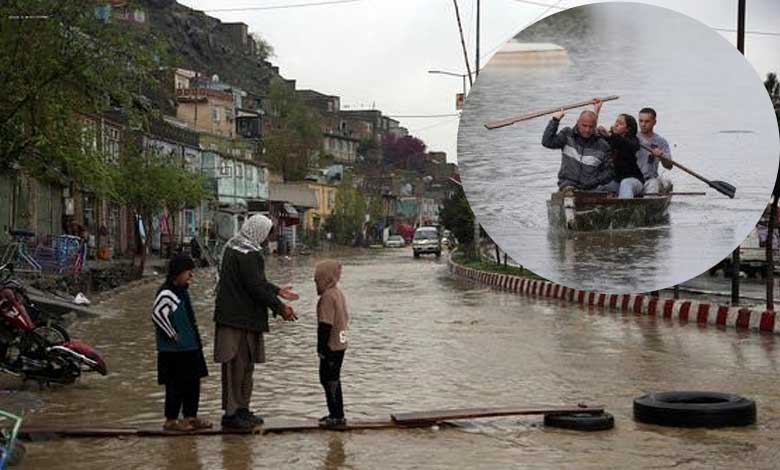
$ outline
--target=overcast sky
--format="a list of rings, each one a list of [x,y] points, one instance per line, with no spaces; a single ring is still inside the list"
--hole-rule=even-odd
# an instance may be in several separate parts
[[[328,0],[177,0],[182,4],[201,10],[226,22],[243,22],[269,42],[276,52],[272,60],[284,77],[297,80],[298,86],[340,96],[343,109],[362,109],[374,107],[391,116],[436,115],[429,118],[398,117],[400,123],[426,142],[429,149],[447,152],[449,161],[456,161],[458,119],[455,110],[455,94],[462,90],[462,80],[457,77],[427,74],[427,70],[442,70],[461,74],[465,73],[464,59],[452,0],[354,0],[326,5],[304,7],[254,10],[260,8],[324,2]],[[481,0],[481,67],[496,49],[530,23],[566,8],[598,2],[585,0],[536,0],[532,2],[513,0]],[[644,3],[670,8],[716,28],[736,29],[737,0],[645,0]],[[780,35],[748,34],[746,42],[746,56],[762,80],[770,71],[780,71]],[[780,0],[747,0],[747,31],[780,33]],[[458,0],[472,70],[476,51],[475,0]],[[736,45],[736,33],[722,32],[724,38]],[[550,9],[533,3],[559,6]],[[645,36],[651,41],[654,33],[650,30]],[[220,11],[235,8],[242,11]]]

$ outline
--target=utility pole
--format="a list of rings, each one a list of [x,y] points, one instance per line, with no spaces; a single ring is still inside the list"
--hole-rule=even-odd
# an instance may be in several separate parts
[[[475,74],[478,79],[480,64],[480,0],[476,0],[476,45],[475,68]],[[474,243],[476,259],[481,259],[480,244],[481,227],[477,219],[476,213],[474,213]],[[498,247],[496,244],[496,251],[498,254]],[[469,74],[469,78],[471,81],[471,77]],[[464,101],[465,99],[465,93],[464,95]]]
[[[744,56],[745,29],[746,5],[746,0],[738,0],[738,16],[737,39],[737,48]]]
[[[738,245],[732,255],[732,272],[731,301],[733,305],[739,305],[740,289],[740,282],[739,278],[740,268],[740,248]],[[744,56],[745,24],[746,0],[738,0],[737,48]]]
[[[478,79],[480,68],[480,0],[476,0],[476,46],[475,69],[475,74]]]
[[[469,62],[463,32],[462,25],[459,13],[459,9],[458,7],[457,0],[453,0],[453,4],[454,4],[459,31],[464,57],[466,67],[469,80],[469,85],[472,86],[473,84]]]

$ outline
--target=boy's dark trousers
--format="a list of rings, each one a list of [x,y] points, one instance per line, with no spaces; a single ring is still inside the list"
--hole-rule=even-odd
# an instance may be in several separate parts
[[[178,419],[180,410],[183,411],[182,416],[188,418],[192,418],[197,416],[199,406],[200,388],[200,379],[195,378],[182,381],[173,381],[166,383],[165,388],[166,392],[165,399],[165,419],[172,420]]]
[[[344,418],[344,414],[342,392],[340,378],[340,374],[345,352],[343,351],[328,351],[323,358],[320,359],[320,369],[319,367],[320,382],[325,391],[327,405],[330,417],[336,419],[340,419]]]

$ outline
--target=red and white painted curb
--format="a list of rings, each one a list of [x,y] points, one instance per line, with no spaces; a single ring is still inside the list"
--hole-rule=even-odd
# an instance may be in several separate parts
[[[708,324],[780,334],[780,315],[773,311],[761,310],[744,307],[734,307],[690,300],[654,297],[643,294],[614,294],[596,293],[565,287],[548,281],[531,279],[518,276],[490,273],[462,266],[450,260],[449,269],[455,275],[501,290],[528,296],[563,300],[585,306],[602,308],[641,315],[656,316],[685,323]]]

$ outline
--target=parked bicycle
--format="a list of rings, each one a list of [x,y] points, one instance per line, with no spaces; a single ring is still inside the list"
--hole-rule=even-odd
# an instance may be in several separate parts
[[[0,470],[4,470],[9,466],[19,465],[26,454],[26,449],[22,442],[17,439],[22,423],[22,418],[6,411],[0,410]]]
[[[27,230],[14,229],[9,231],[9,235],[12,237],[12,241],[6,248],[0,261],[0,264],[6,264],[13,263],[17,271],[24,272],[34,272],[38,273],[42,272],[42,266],[34,257],[30,252],[30,246],[34,241],[35,233]]]

